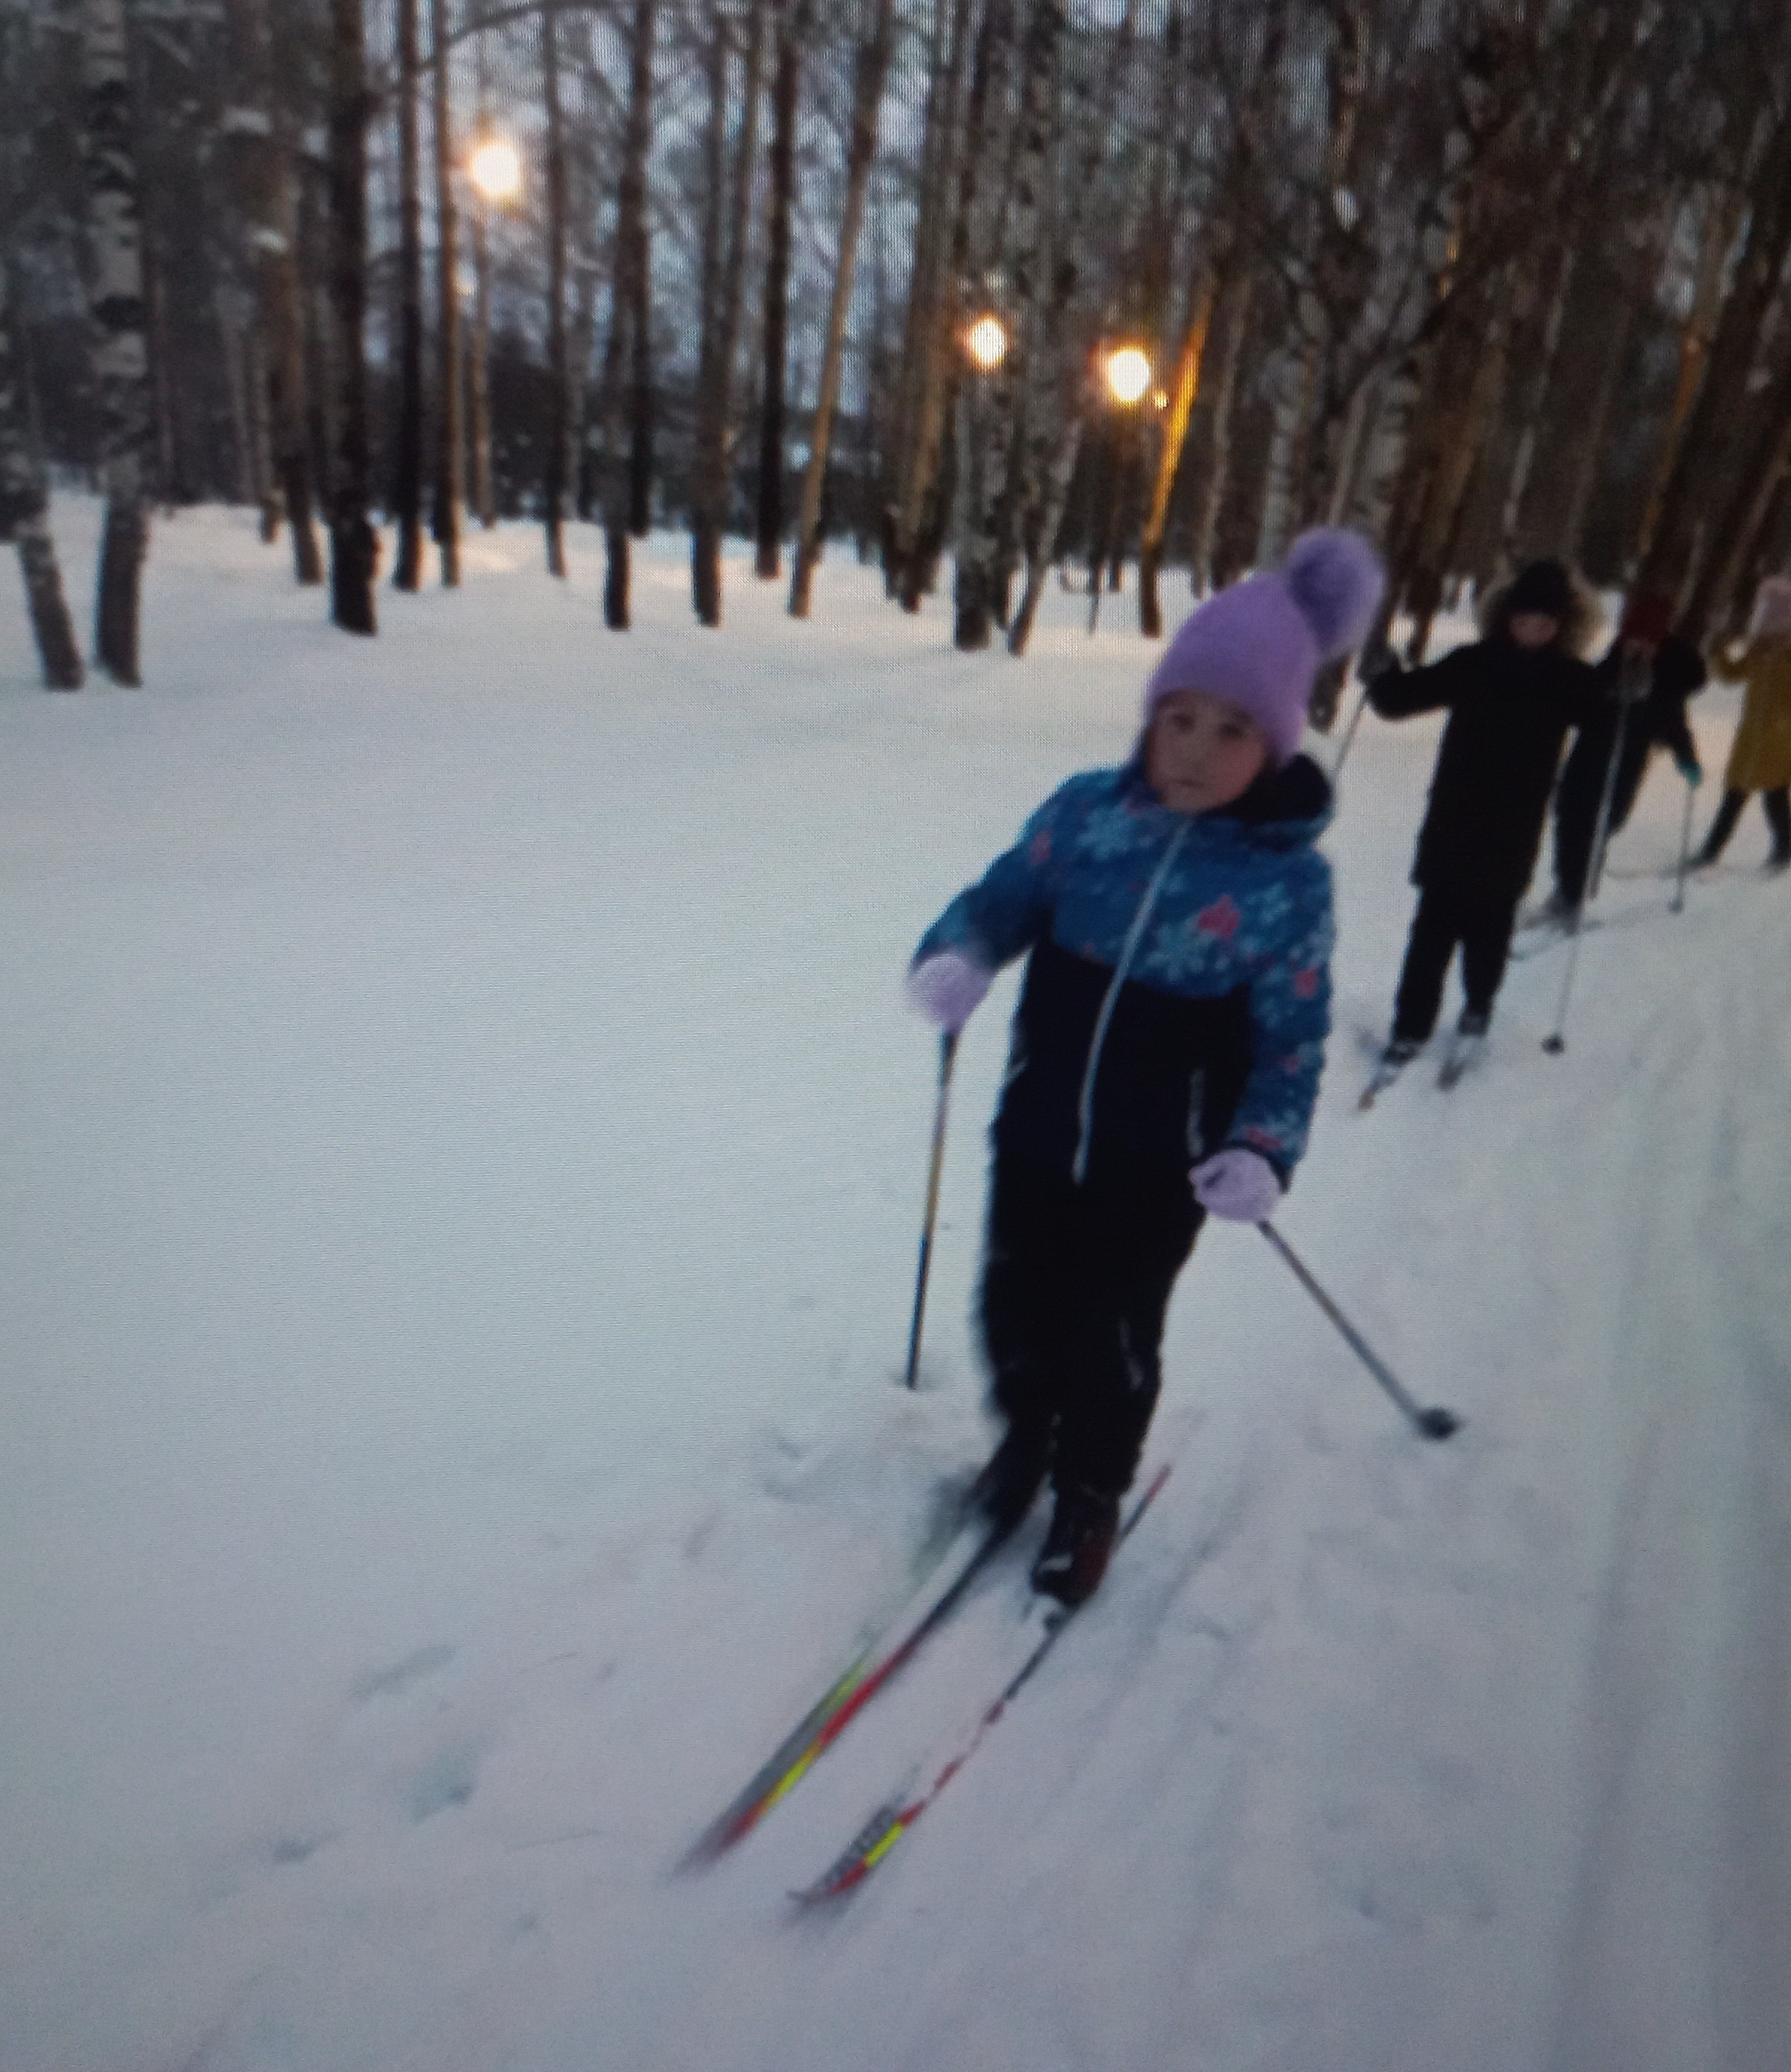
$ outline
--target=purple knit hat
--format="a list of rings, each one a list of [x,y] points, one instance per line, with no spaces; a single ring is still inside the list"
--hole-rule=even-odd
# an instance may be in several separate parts
[[[1278,763],[1286,763],[1299,747],[1316,671],[1323,662],[1348,654],[1367,632],[1383,593],[1384,575],[1375,551],[1360,535],[1341,528],[1324,528],[1307,532],[1295,541],[1279,569],[1247,578],[1218,593],[1197,608],[1174,635],[1146,687],[1142,717],[1147,728],[1163,699],[1177,691],[1202,691],[1226,699],[1247,713],[1268,738]]]

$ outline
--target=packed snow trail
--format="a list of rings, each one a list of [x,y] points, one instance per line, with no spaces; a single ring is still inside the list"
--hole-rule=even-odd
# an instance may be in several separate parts
[[[1025,665],[949,652],[939,612],[893,614],[873,574],[830,557],[805,627],[731,565],[725,635],[691,624],[681,540],[642,557],[635,635],[603,632],[592,539],[557,586],[526,530],[470,541],[462,593],[383,601],[377,643],[332,635],[243,514],[193,513],[158,527],[146,589],[146,692],[43,695],[18,598],[0,590],[0,1274],[8,1291],[1,1483],[0,2062],[10,2072],[1783,2072],[1791,1904],[1791,1315],[1781,1293],[1791,1241],[1791,885],[1760,880],[1757,813],[1676,917],[1617,927],[1678,854],[1681,796],[1669,772],[1646,784],[1583,946],[1565,1056],[1545,1058],[1559,960],[1513,970],[1481,1063],[1448,1095],[1427,1063],[1358,1115],[1411,911],[1406,874],[1437,728],[1364,721],[1328,845],[1340,886],[1337,1023],[1312,1153],[1276,1222],[1396,1374],[1468,1421],[1446,1446],[1416,1439],[1255,1232],[1210,1229],[1176,1297],[1160,1429],[1177,1473],[1066,1642],[910,1841],[838,1912],[791,1922],[787,1897],[978,1696],[1039,1521],[906,1676],[758,1832],[701,1876],[674,1874],[693,1836],[844,1655],[987,1441],[967,1314],[1010,976],[966,1033],[955,1083],[920,1391],[899,1388],[935,1076],[931,1038],[900,1005],[900,974],[919,928],[1066,772],[1124,754],[1148,652],[1118,615],[1092,640],[1061,598]],[[1725,691],[1694,703],[1702,760],[1718,769],[1736,705]],[[90,574],[92,507],[57,514],[74,589]]]

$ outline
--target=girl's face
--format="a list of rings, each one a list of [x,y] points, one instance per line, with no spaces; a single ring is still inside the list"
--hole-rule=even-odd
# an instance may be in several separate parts
[[[1242,709],[1228,701],[1207,693],[1185,689],[1170,693],[1158,705],[1146,739],[1145,775],[1152,791],[1166,806],[1190,816],[1225,806],[1238,800],[1268,765],[1271,751],[1266,735]]]

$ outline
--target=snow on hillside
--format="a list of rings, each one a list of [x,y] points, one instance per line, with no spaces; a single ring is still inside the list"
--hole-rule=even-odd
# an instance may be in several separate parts
[[[0,2065],[17,2072],[1782,2072],[1791,2023],[1791,1316],[1782,1293],[1791,1240],[1791,885],[1762,880],[1758,812],[1676,919],[1666,911],[1682,795],[1655,769],[1583,948],[1563,1058],[1547,1058],[1565,952],[1514,968],[1484,1071],[1446,1097],[1415,1071],[1366,1117],[1354,1110],[1410,919],[1405,874],[1437,726],[1364,723],[1328,844],[1340,886],[1337,1023],[1313,1148],[1279,1223],[1411,1390],[1469,1420],[1446,1447],[1415,1440],[1254,1231],[1210,1230],[1177,1295],[1154,1449],[1177,1468],[1106,1587],[939,1806],[853,1900],[798,1918],[787,1901],[941,1733],[974,1714],[1023,1586],[1016,1560],[745,1846],[700,1876],[674,1866],[893,1590],[939,1497],[986,1444],[970,1324],[982,1171],[1012,977],[967,1033],[958,1070],[922,1390],[899,1388],[934,1086],[934,1047],[898,996],[914,938],[1063,774],[1124,754],[1147,656],[1123,600],[1093,640],[1060,596],[1027,664],[951,652],[940,607],[905,620],[836,549],[806,627],[733,563],[724,635],[691,623],[681,541],[651,543],[629,639],[602,631],[589,535],[559,586],[524,529],[474,541],[462,594],[382,598],[376,643],[332,634],[243,513],[195,512],[158,525],[146,585],[146,692],[39,693],[17,587],[0,586],[0,1276],[6,1289],[0,1490]],[[1694,708],[1712,794],[1736,702],[1715,690]],[[75,596],[90,585],[92,512],[58,508]]]

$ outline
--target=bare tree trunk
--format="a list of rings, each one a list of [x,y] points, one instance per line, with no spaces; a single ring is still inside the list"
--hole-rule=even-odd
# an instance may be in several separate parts
[[[1073,407],[1061,430],[1043,478],[1040,507],[1036,517],[1036,540],[1026,557],[1026,572],[1020,599],[1008,627],[1005,644],[1009,655],[1019,659],[1026,652],[1052,561],[1070,483],[1087,426],[1087,413],[1085,408]],[[1091,581],[1094,599],[1098,600],[1099,578]]]
[[[1193,583],[1197,594],[1204,594],[1214,586],[1218,523],[1230,483],[1232,429],[1242,353],[1249,334],[1255,287],[1254,271],[1247,267],[1230,284],[1214,381],[1207,477],[1197,512],[1191,557]]]
[[[960,443],[947,438],[954,416],[965,407],[965,388],[957,336],[970,258],[972,225],[989,130],[989,100],[995,75],[1004,60],[1015,29],[1013,0],[986,0],[978,31],[962,138],[958,143],[956,191],[941,300],[926,352],[916,425],[906,446],[906,469],[895,523],[898,595],[904,610],[915,612],[929,590],[951,520],[951,496],[961,494],[965,474],[959,458]]]
[[[433,532],[438,549],[443,586],[456,587],[460,582],[460,541],[464,487],[462,402],[463,379],[453,117],[446,0],[430,0],[437,215],[437,382]]]
[[[246,298],[230,284],[220,283],[214,291],[212,300],[224,361],[231,417],[235,502],[258,507],[261,512],[261,535],[264,544],[270,544],[277,536],[279,512],[267,507],[265,472],[258,471],[250,400],[251,385]]]
[[[1520,430],[1500,516],[1499,536],[1501,558],[1508,563],[1516,561],[1524,544],[1521,524],[1541,425],[1547,408],[1558,360],[1567,302],[1579,259],[1578,245],[1571,240],[1563,245],[1542,327],[1539,353],[1516,406]]]
[[[374,584],[379,544],[368,516],[371,466],[365,357],[365,319],[367,290],[366,133],[370,104],[367,85],[362,0],[331,0],[330,196],[331,238],[330,294],[335,384],[334,462],[331,479],[332,618],[339,627],[368,636],[376,632]]]
[[[86,165],[89,209],[93,377],[100,408],[106,510],[98,583],[95,656],[116,683],[129,688],[140,685],[139,630],[141,570],[148,541],[144,463],[150,426],[142,221],[124,0],[83,0],[83,74],[87,111]]]
[[[1309,426],[1319,374],[1320,347],[1316,339],[1308,336],[1300,339],[1290,364],[1284,364],[1274,405],[1273,429],[1266,467],[1255,562],[1259,568],[1267,568],[1280,560],[1296,512],[1296,486],[1301,474],[1302,443]]]
[[[610,630],[626,631],[631,623],[631,536],[642,517],[643,473],[651,467],[650,340],[645,336],[650,298],[647,277],[649,249],[646,224],[647,156],[651,132],[652,59],[656,26],[656,0],[636,0],[631,40],[630,89],[618,184],[610,323],[600,391],[604,449],[605,619]],[[618,428],[625,373],[628,381],[631,435],[626,458]]]
[[[159,500],[168,512],[191,499],[181,462],[182,451],[179,430],[179,410],[169,333],[165,244],[151,209],[144,208],[141,218],[141,255],[146,320],[146,339],[154,464],[145,479],[146,502]]]
[[[495,528],[496,516],[492,465],[489,376],[491,287],[488,234],[488,204],[483,194],[475,190],[470,232],[474,268],[474,310],[468,376],[468,459],[470,503],[485,530]],[[475,133],[483,134],[489,121],[487,41],[482,34],[477,41]],[[483,0],[475,0],[474,18],[483,23]]]
[[[398,360],[399,388],[392,504],[398,534],[392,583],[400,590],[416,591],[421,581],[423,451],[423,292],[420,182],[421,172],[417,84],[419,52],[419,0],[396,0],[397,29],[396,104],[399,134]]]
[[[709,153],[713,223],[706,217],[704,312],[692,507],[693,602],[699,623],[714,628],[721,623],[721,541],[730,496],[732,390],[743,295],[753,166],[756,153],[758,115],[769,0],[752,0],[740,121],[730,170],[727,165],[725,127],[727,66],[724,18],[717,14],[712,63],[712,105]],[[708,258],[710,236],[715,245],[713,262]]]
[[[801,500],[788,611],[797,619],[810,615],[814,569],[821,552],[822,494],[832,446],[832,426],[843,373],[845,330],[869,175],[877,142],[878,115],[893,47],[894,0],[877,0],[870,39],[861,49],[856,69],[853,116],[846,162],[846,189],[824,352]]]
[[[813,14],[810,0],[778,0],[779,27],[777,65],[773,91],[774,129],[770,147],[768,245],[763,302],[762,371],[755,573],[761,580],[775,580],[780,574],[784,510],[784,444],[787,393],[788,305],[797,121],[800,93],[802,55]]]
[[[1703,376],[1661,501],[1658,524],[1636,576],[1637,586],[1678,598],[1700,574],[1704,542],[1711,536],[1710,520],[1733,487],[1742,462],[1752,413],[1736,406],[1755,364],[1791,248],[1791,111],[1780,113],[1750,187],[1750,214],[1732,284],[1711,339]]]
[[[565,309],[568,222],[567,175],[561,86],[558,33],[558,0],[543,0],[541,18],[541,57],[545,114],[545,173],[548,254],[548,420],[544,432],[542,502],[548,568],[550,574],[562,579],[566,574],[564,537],[568,426],[570,417]]]
[[[606,568],[603,606],[606,627],[613,631],[629,631],[631,622],[631,550],[628,524],[628,472],[622,456],[619,425],[622,381],[634,306],[621,273],[623,244],[618,231],[612,273],[611,298],[606,349],[598,384],[598,403],[601,514],[605,534]]]
[[[93,384],[100,404],[101,471],[105,485],[105,532],[101,542],[95,657],[114,682],[134,688],[143,681],[139,661],[139,586],[150,536],[142,466],[150,439],[150,358],[143,298],[143,236],[125,6],[121,0],[83,0],[83,84],[87,92],[87,191],[91,253],[89,314],[93,328]]]
[[[1766,389],[1749,399],[1748,416],[1760,429],[1737,475],[1733,489],[1711,525],[1699,576],[1685,604],[1678,629],[1686,639],[1699,642],[1721,625],[1782,485],[1791,456],[1791,358],[1786,357],[1781,343],[1778,368]]]
[[[1022,463],[1026,432],[1021,419],[1041,400],[1028,393],[1041,373],[1041,307],[1054,284],[1045,281],[1047,185],[1058,113],[1059,55],[1067,19],[1062,0],[1033,0],[1022,56],[1020,114],[1013,150],[1013,222],[1007,271],[1011,286],[1010,351],[983,402],[1003,405],[989,424],[971,479],[979,502],[967,508],[955,584],[955,645],[968,652],[988,646],[1000,611],[1002,570],[1013,517],[1014,476]]]
[[[968,37],[971,0],[935,0],[928,56],[929,68],[914,245],[901,355],[885,446],[881,531],[887,594],[896,598],[904,594],[903,569],[912,552],[926,486],[915,479],[937,468],[939,400],[952,327],[950,310],[955,283],[947,278],[952,224],[951,207],[964,55]],[[918,450],[930,436],[930,453]]]
[[[1633,550],[1638,561],[1646,556],[1655,536],[1668,485],[1679,454],[1685,426],[1701,387],[1705,365],[1721,307],[1727,258],[1746,212],[1747,194],[1739,187],[1713,197],[1703,224],[1691,303],[1680,335],[1678,376],[1672,401]]]
[[[306,378],[295,150],[285,48],[277,43],[266,0],[232,0],[231,17],[235,79],[244,96],[240,105],[225,109],[224,125],[234,146],[236,189],[245,219],[263,348],[260,374],[250,405],[252,417],[265,421],[270,451],[268,510],[282,508],[290,527],[296,580],[302,586],[321,585],[324,571],[314,523],[311,462],[306,419]]]
[[[1473,364],[1464,399],[1438,429],[1440,434],[1413,549],[1399,567],[1414,623],[1407,658],[1414,666],[1423,660],[1433,615],[1440,599],[1464,516],[1468,492],[1497,415],[1505,384],[1509,353],[1509,276],[1494,283],[1481,322],[1467,321],[1460,345]]]
[[[651,527],[655,406],[652,376],[652,323],[651,224],[647,202],[647,177],[653,121],[653,64],[657,22],[657,0],[637,0],[622,179],[627,190],[624,208],[631,225],[631,254],[628,274],[632,296],[629,528],[635,538],[646,538]]]
[[[474,271],[474,315],[469,372],[469,450],[471,504],[484,530],[494,529],[497,519],[492,462],[489,371],[491,320],[491,273],[486,204],[482,197],[475,201],[472,220],[472,242]]]
[[[46,689],[77,690],[84,681],[83,664],[65,599],[48,518],[48,502],[43,471],[33,448],[22,355],[15,348],[6,268],[0,261],[0,542],[10,539],[17,548]]]
[[[709,103],[703,135],[704,187],[698,265],[699,338],[696,435],[693,446],[690,505],[693,604],[699,623],[712,627],[720,624],[720,535],[715,511],[719,498],[716,452],[722,442],[717,426],[725,226],[727,212],[727,157],[730,35],[727,16],[717,7],[709,23],[705,65]]]
[[[1141,632],[1146,638],[1160,638],[1163,627],[1157,580],[1171,496],[1198,391],[1214,301],[1214,282],[1210,271],[1205,271],[1193,294],[1166,411],[1162,420],[1154,479],[1140,542],[1140,612]]]

